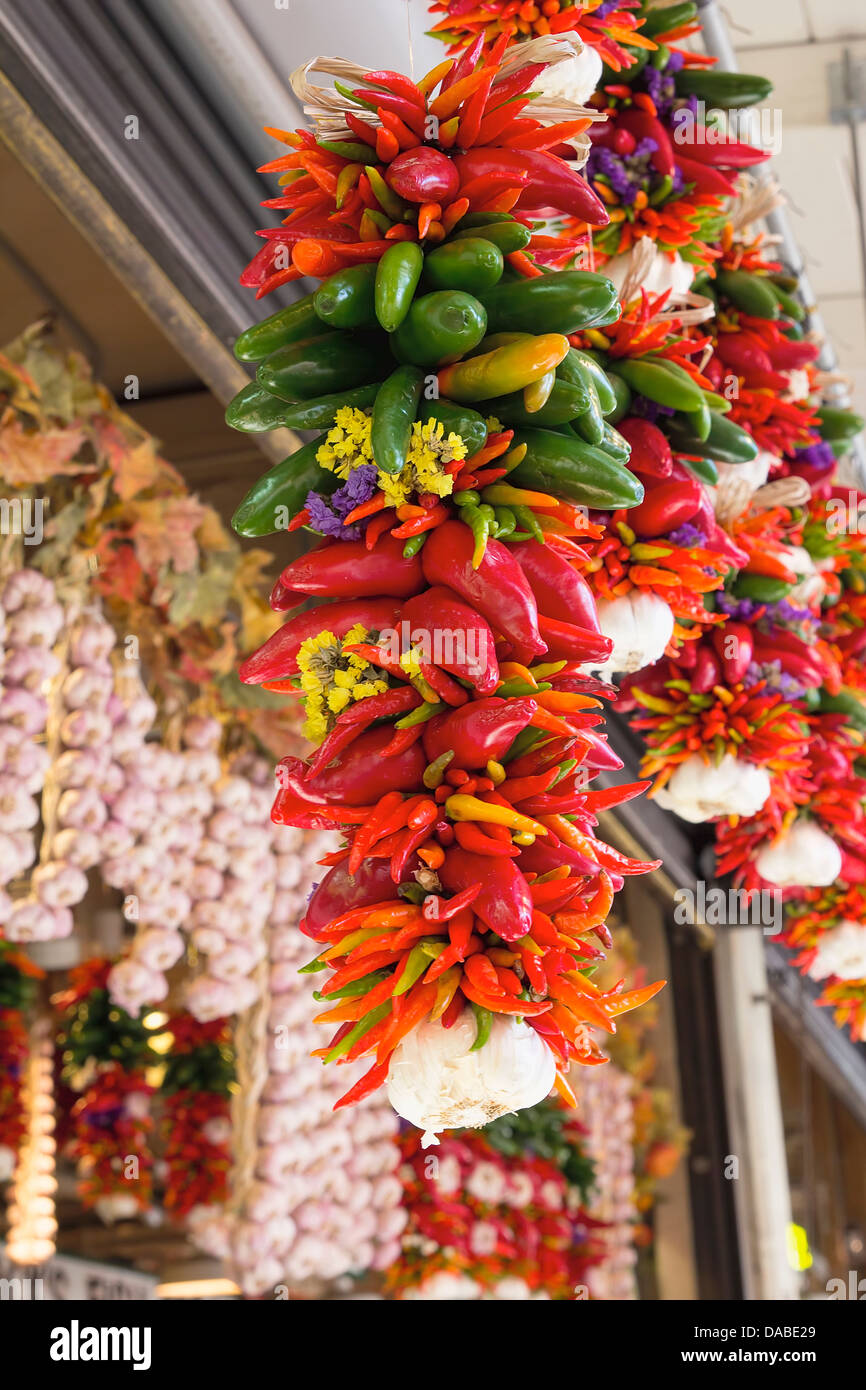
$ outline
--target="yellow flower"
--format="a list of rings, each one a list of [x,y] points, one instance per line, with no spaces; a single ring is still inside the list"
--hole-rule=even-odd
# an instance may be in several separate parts
[[[467,448],[461,436],[454,432],[446,434],[442,422],[431,419],[413,422],[406,462],[398,474],[388,474],[378,471],[378,484],[385,497],[388,506],[399,507],[412,496],[427,493],[440,497],[449,496],[453,490],[453,478],[446,470],[446,464],[466,458]],[[345,480],[355,468],[374,462],[371,436],[372,420],[370,415],[357,408],[343,407],[336,413],[335,422],[317,451],[316,458],[320,465]]]
[[[371,417],[362,410],[354,407],[342,407],[336,412],[334,424],[316,454],[317,463],[345,480],[353,469],[373,462],[371,435]]]
[[[336,716],[352,703],[383,692],[388,688],[387,680],[373,677],[374,667],[358,654],[343,651],[345,647],[365,642],[370,634],[358,623],[341,640],[327,630],[305,640],[297,654],[301,688],[305,693],[306,720],[303,732],[313,743],[321,743],[334,724]]]

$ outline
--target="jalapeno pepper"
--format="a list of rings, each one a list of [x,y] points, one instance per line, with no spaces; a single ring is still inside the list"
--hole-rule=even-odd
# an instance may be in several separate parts
[[[537,608],[531,590],[519,565],[505,546],[493,540],[488,541],[485,553],[477,570],[472,566],[473,542],[471,534],[460,522],[445,522],[433,532],[420,555],[424,576],[429,584],[441,584],[453,590],[484,616],[494,631],[501,633],[513,644],[518,660],[530,659],[546,650],[537,628]]]
[[[335,328],[345,330],[376,327],[377,321],[374,300],[374,287],[377,275],[376,263],[366,263],[346,268],[325,280],[313,296],[314,307],[318,317]]]
[[[272,468],[258,480],[246,494],[232,519],[232,526],[241,536],[256,537],[268,535],[286,527],[282,516],[294,517],[300,512],[310,491],[314,490],[326,496],[334,492],[340,485],[340,478],[322,469],[315,457],[324,436],[320,436]]]
[[[440,290],[464,290],[475,296],[488,289],[501,279],[504,267],[504,260],[501,250],[494,243],[476,235],[441,245],[427,255],[424,262],[424,279],[432,288]]]
[[[406,317],[413,300],[423,267],[424,257],[420,247],[414,242],[403,241],[394,243],[383,255],[377,264],[374,295],[376,316],[382,327],[390,333],[397,329]]]
[[[700,441],[694,431],[691,416],[676,415],[667,422],[666,429],[670,442],[678,452],[707,456],[719,462],[734,464],[753,460],[757,456],[758,447],[754,439],[743,429],[725,416],[712,411],[709,432],[705,440]]]
[[[556,271],[532,278],[497,285],[480,296],[487,313],[489,332],[516,331],[571,334],[600,321],[617,306],[617,292],[612,282],[603,276],[583,271]]]
[[[487,323],[485,310],[477,298],[460,291],[437,291],[414,299],[405,318],[390,339],[393,353],[399,360],[421,366],[434,366],[456,360],[477,346],[486,333]]]
[[[583,386],[556,380],[546,402],[537,410],[531,411],[526,407],[523,391],[517,391],[490,399],[486,408],[506,425],[536,425],[540,427],[551,427],[567,423],[583,413],[588,407],[588,397]]]
[[[394,371],[383,384],[377,395],[372,415],[371,438],[374,461],[383,472],[390,474],[401,472],[406,460],[414,422],[424,380],[423,373],[415,367],[403,366]]]
[[[451,241],[460,241],[468,239],[480,238],[491,242],[498,247],[504,256],[524,249],[531,242],[532,233],[523,224],[512,219],[499,222],[466,226],[467,218],[463,218],[458,225],[458,229],[452,234]],[[477,214],[481,216],[492,216],[492,214]]]
[[[704,404],[701,389],[695,382],[686,382],[669,372],[657,362],[647,358],[635,359],[623,359],[618,362],[618,372],[632,390],[663,406],[686,412],[690,412],[700,409]]]
[[[273,394],[289,402],[309,400],[323,395],[350,389],[369,383],[381,375],[380,352],[375,338],[359,334],[332,333],[279,348],[260,365],[257,374],[258,382]]]
[[[243,388],[230,402],[225,414],[226,424],[237,430],[247,432],[266,432],[287,425],[286,414],[291,408],[285,401],[275,396],[256,382],[252,382]]]
[[[466,406],[460,405],[441,397],[437,400],[420,400],[416,418],[422,421],[431,420],[442,423],[445,434],[454,433],[460,436],[465,442],[469,456],[478,452],[486,444],[488,432],[486,422],[482,415]]]
[[[277,424],[294,429],[307,430],[328,428],[333,424],[339,409],[348,408],[366,409],[374,403],[382,383],[374,382],[347,391],[321,396],[317,398],[292,404],[283,401],[279,402],[280,412]],[[277,427],[260,425],[239,425],[230,419],[227,411],[227,422],[238,428],[260,429]]]
[[[635,506],[643,499],[644,489],[636,477],[602,450],[581,440],[543,429],[521,429],[515,435],[515,445],[526,445],[526,455],[509,476],[517,486],[550,493],[592,508],[613,509]]]
[[[557,369],[558,376],[573,385],[587,386],[591,382],[594,386],[597,394],[599,406],[604,415],[610,415],[617,407],[617,397],[606,372],[589,354],[572,347],[566,357]]]
[[[313,301],[314,296],[310,294],[245,330],[238,338],[235,344],[235,354],[241,361],[261,361],[279,348],[322,332],[321,323],[315,310]]]

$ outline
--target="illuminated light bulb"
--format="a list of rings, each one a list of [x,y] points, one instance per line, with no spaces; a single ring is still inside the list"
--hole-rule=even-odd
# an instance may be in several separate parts
[[[54,1139],[53,1050],[46,1020],[39,1020],[31,1032],[29,1056],[24,1070],[22,1098],[27,1124],[9,1194],[9,1227],[5,1250],[12,1263],[27,1265],[40,1264],[54,1256],[57,1227],[53,1195],[57,1185],[54,1173],[56,1143]]]

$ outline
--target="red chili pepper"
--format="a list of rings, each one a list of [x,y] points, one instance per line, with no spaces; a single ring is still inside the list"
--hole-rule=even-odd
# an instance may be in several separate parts
[[[664,478],[670,476],[673,461],[671,449],[666,437],[658,427],[649,421],[638,417],[628,417],[618,424],[617,429],[631,446],[629,469],[642,477]]]
[[[627,511],[627,523],[640,539],[650,539],[666,535],[694,517],[700,505],[703,486],[695,476],[686,480],[674,479],[647,484],[644,500],[637,506]]]
[[[477,822],[459,822],[454,825],[454,833],[457,844],[468,852],[486,857],[498,857],[517,858],[520,852],[510,841],[506,843],[487,835]]]
[[[465,1003],[465,999],[459,988],[454,997],[449,1005],[442,1015],[440,1020],[444,1029],[451,1029],[462,1014]]]
[[[613,648],[612,640],[597,632],[574,626],[570,623],[539,615],[538,625],[541,636],[546,644],[549,656],[554,659],[564,659],[582,662],[592,660],[605,660]]]
[[[448,899],[432,894],[424,901],[423,914],[427,922],[440,923],[454,923],[459,916],[461,926],[468,924],[467,935],[471,930],[471,914],[464,912],[474,902],[480,891],[481,883],[476,883]]]
[[[333,1107],[334,1111],[356,1103],[368,1096],[386,1081],[389,1068],[389,1058],[381,1063],[374,1063],[361,1079],[336,1101]]]
[[[566,560],[551,551],[547,545],[531,540],[510,547],[529,583],[540,612],[550,618],[598,633],[600,629],[595,597],[586,579]]]
[[[676,163],[686,183],[693,184],[697,193],[715,196],[729,196],[736,195],[736,183],[729,177],[710,165],[684,155],[678,150],[676,156]]]
[[[606,226],[610,219],[604,205],[581,176],[565,161],[545,151],[531,150],[512,150],[501,147],[477,147],[455,157],[454,162],[460,175],[461,191],[468,197],[467,185],[481,178],[511,179],[513,187],[515,179],[526,180],[520,202],[527,207],[550,207],[594,226]]]
[[[430,763],[453,749],[455,768],[460,769],[485,767],[488,762],[502,757],[518,734],[528,725],[537,712],[536,702],[530,698],[504,700],[496,696],[472,702],[458,709],[436,716],[426,724],[423,737],[425,753]]]
[[[419,785],[427,761],[420,747],[413,746],[398,757],[382,758],[382,751],[393,733],[389,725],[367,730],[358,736],[337,762],[321,771],[314,778],[306,779],[306,765],[296,758],[286,758],[280,761],[278,779],[281,790],[286,790],[297,800],[315,810],[324,805],[343,803],[349,807],[375,803],[388,791],[408,791]]]
[[[444,862],[439,871],[440,880],[448,890],[458,892],[480,881],[481,887],[473,905],[473,910],[486,926],[506,941],[514,941],[530,932],[533,908],[528,884],[523,873],[510,859],[481,859],[454,845],[447,849]]]
[[[752,660],[754,648],[752,631],[746,624],[728,621],[721,627],[714,629],[710,637],[721,665],[724,684],[729,688],[742,681]]]
[[[406,599],[423,588],[423,574],[418,556],[404,557],[402,543],[389,536],[381,536],[372,552],[368,551],[363,541],[337,543],[301,555],[284,569],[279,580],[279,594],[272,595],[271,606],[281,609],[289,609],[302,603],[305,595],[320,595],[336,598],[359,598],[385,595]]]
[[[297,670],[297,653],[305,641],[323,631],[334,632],[335,637],[342,637],[358,623],[374,631],[395,626],[401,608],[397,599],[351,599],[342,603],[326,603],[293,617],[242,663],[238,675],[248,685],[259,685],[263,682],[293,676]]]
[[[767,160],[770,156],[770,151],[761,149],[742,142],[726,139],[713,129],[685,123],[678,134],[678,147],[691,159],[703,165],[729,167],[738,169],[748,167]]]
[[[467,998],[485,1008],[497,1013],[521,1015],[527,1018],[532,1018],[550,1011],[552,1007],[552,1001],[534,1002],[529,1000],[517,999],[502,993],[494,994],[489,991],[482,991],[464,977],[461,988]]]
[[[545,651],[546,646],[538,631],[537,605],[519,563],[500,542],[489,539],[478,569],[473,568],[472,561],[475,544],[471,531],[459,521],[450,521],[434,530],[420,554],[424,576],[429,584],[449,587],[484,616],[494,631],[502,633],[513,646],[518,660],[526,662]]]
[[[492,694],[499,682],[499,669],[495,651],[495,639],[488,623],[475,609],[461,600],[452,590],[436,584],[412,598],[403,606],[400,617],[405,623],[403,646],[413,644],[420,647],[425,658],[457,677],[470,681],[481,696]]]
[[[378,719],[403,714],[423,703],[422,698],[412,686],[402,686],[368,697],[343,711],[337,718],[335,726],[325,739],[310,763],[304,778],[308,781],[314,777],[357,738],[361,732]]]

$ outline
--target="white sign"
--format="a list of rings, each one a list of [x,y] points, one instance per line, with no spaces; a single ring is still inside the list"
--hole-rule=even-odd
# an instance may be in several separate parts
[[[157,1278],[128,1268],[58,1254],[41,1265],[23,1266],[13,1263],[2,1249],[0,1253],[0,1300],[89,1301],[139,1301],[152,1299]]]

